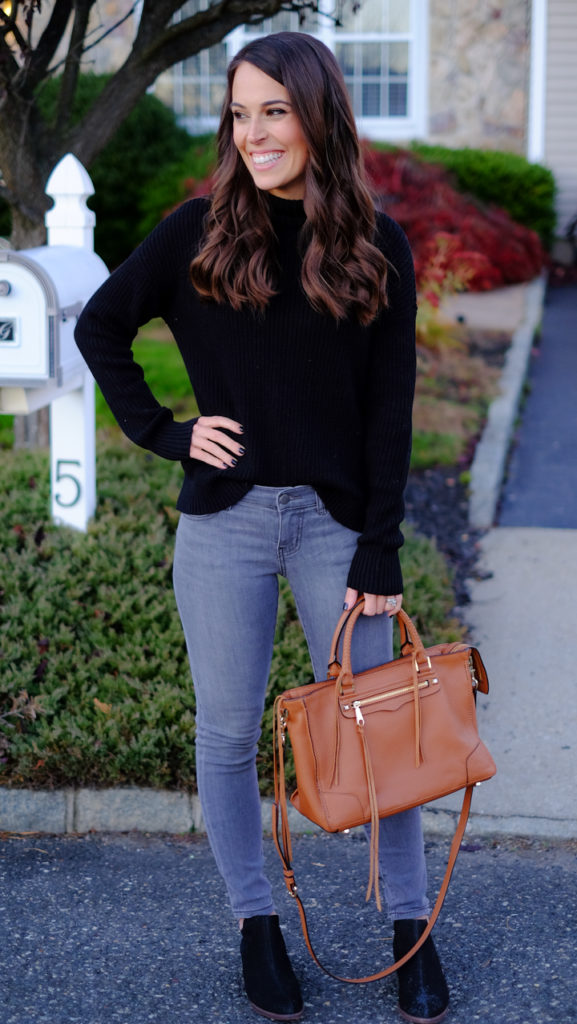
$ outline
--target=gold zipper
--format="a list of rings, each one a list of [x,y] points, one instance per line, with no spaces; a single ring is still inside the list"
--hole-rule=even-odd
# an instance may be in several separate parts
[[[342,705],[343,710],[349,710],[353,708],[356,710],[368,705],[385,700],[390,699],[413,692],[414,688],[412,684],[395,690],[362,699],[357,699],[348,704]],[[436,677],[431,680],[425,680],[417,684],[417,689],[427,688],[431,685],[439,683]]]

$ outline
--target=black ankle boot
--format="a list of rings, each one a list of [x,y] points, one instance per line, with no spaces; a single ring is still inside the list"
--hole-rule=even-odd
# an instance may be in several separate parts
[[[298,981],[291,966],[280,927],[278,916],[259,916],[245,918],[242,929],[241,952],[245,990],[252,1007],[255,1011],[268,1019],[282,1021],[291,1021],[299,1019],[303,1012],[303,1003]]]
[[[407,963],[397,971],[399,987],[399,1009],[403,1018],[416,1024],[435,1024],[443,1019],[447,1011],[449,1000],[449,993],[438,956],[431,935]],[[426,927],[426,920],[395,920],[393,948],[395,961],[404,956],[419,939]]]

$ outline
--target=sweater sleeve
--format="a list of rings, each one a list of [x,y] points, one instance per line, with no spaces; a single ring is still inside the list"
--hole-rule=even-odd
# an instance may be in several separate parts
[[[406,236],[398,225],[386,217],[385,225],[388,237],[384,239],[383,250],[389,261],[388,291],[389,305],[371,327],[373,333],[367,401],[367,426],[365,453],[368,490],[365,523],[349,573],[348,585],[360,591],[378,594],[402,593],[403,583],[398,551],[404,541],[400,526],[404,516],[404,494],[410,462],[412,415],[416,370],[415,328],[416,304],[416,289],[412,256]],[[384,225],[380,217],[381,232]]]
[[[190,242],[183,246],[183,237],[190,237],[190,211],[183,207],[163,221],[93,295],[82,312],[75,331],[76,343],[98,384],[120,427],[133,442],[167,459],[180,460],[188,458],[194,419],[183,422],[176,422],[170,409],[160,405],[147,385],[142,368],[133,358],[132,344],[139,328],[155,317],[166,317],[179,276],[186,273],[192,247]],[[197,213],[201,213],[200,204],[196,201]]]

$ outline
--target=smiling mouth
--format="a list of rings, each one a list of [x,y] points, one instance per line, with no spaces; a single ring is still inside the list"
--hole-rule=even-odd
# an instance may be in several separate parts
[[[251,154],[251,158],[255,166],[261,168],[265,169],[274,165],[281,159],[284,154],[281,152],[276,152],[272,153],[261,154],[253,153]]]

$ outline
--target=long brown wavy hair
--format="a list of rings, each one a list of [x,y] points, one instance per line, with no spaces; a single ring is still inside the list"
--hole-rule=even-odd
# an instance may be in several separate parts
[[[307,218],[302,231],[302,286],[313,308],[340,320],[353,313],[363,325],[369,324],[386,303],[387,262],[375,243],[375,209],[366,180],[353,113],[341,70],[331,51],[321,42],[305,33],[283,32],[253,40],[237,53],[228,67],[227,86],[218,133],[218,158],[212,198],[200,251],[190,264],[191,281],[202,296],[220,302],[229,302],[235,310],[247,305],[262,311],[276,291],[276,265],[273,254],[275,240],[266,196],[255,184],[234,143],[231,104],[234,76],[241,62],[250,63],[286,88],[306,140],[309,154],[305,174],[304,210]]]

